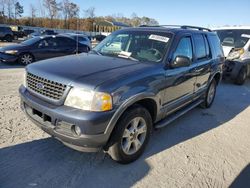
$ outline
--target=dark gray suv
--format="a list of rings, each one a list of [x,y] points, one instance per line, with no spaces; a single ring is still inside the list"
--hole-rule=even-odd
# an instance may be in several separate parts
[[[173,27],[167,26],[145,26],[137,28],[131,28],[115,31],[90,52],[86,53],[47,60],[32,64],[26,67],[25,83],[19,89],[21,100],[21,106],[31,120],[49,134],[58,139],[66,145],[80,151],[94,152],[101,149],[107,152],[116,161],[122,163],[128,163],[137,159],[143,152],[153,129],[164,127],[174,120],[198,105],[207,108],[212,105],[216,91],[216,87],[221,79],[224,58],[220,42],[216,34],[205,28],[186,26],[177,26]]]
[[[10,27],[2,26],[0,26],[0,40],[6,40],[8,42],[12,42],[12,41],[14,37],[13,38],[13,33]]]

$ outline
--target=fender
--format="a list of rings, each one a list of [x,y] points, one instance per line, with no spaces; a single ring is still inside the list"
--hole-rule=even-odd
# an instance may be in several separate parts
[[[157,96],[152,92],[141,92],[143,93],[139,93],[133,96],[132,96],[123,102],[116,111],[112,118],[111,119],[105,131],[105,135],[106,134],[110,136],[117,122],[121,116],[127,109],[129,107],[138,101],[142,100],[143,99],[152,99],[156,102],[157,106],[157,110],[159,109],[159,105],[157,101]]]

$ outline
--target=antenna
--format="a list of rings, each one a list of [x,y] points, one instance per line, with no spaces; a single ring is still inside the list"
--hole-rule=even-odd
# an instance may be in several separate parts
[[[76,42],[76,54],[78,54],[79,47],[78,42],[79,44],[79,37],[78,33],[79,27],[79,17],[77,17],[77,29]]]

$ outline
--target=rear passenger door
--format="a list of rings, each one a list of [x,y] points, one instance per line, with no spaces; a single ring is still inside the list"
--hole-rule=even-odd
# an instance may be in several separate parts
[[[205,90],[208,84],[209,77],[211,72],[211,64],[212,58],[211,49],[208,42],[207,36],[202,34],[194,34],[193,37],[195,48],[195,54],[194,63],[196,66],[195,72],[196,76],[196,81],[194,89],[195,93],[197,93],[201,92]]]

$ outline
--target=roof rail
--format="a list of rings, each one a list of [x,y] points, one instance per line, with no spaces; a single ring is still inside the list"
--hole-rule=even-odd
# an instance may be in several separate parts
[[[194,29],[202,31],[206,31],[211,32],[213,31],[207,28],[194,26],[184,25],[141,25],[138,27],[167,27],[174,28],[189,29]]]
[[[184,25],[180,27],[183,29],[195,29],[199,30],[204,31],[212,32],[212,30],[207,28],[194,26]]]

